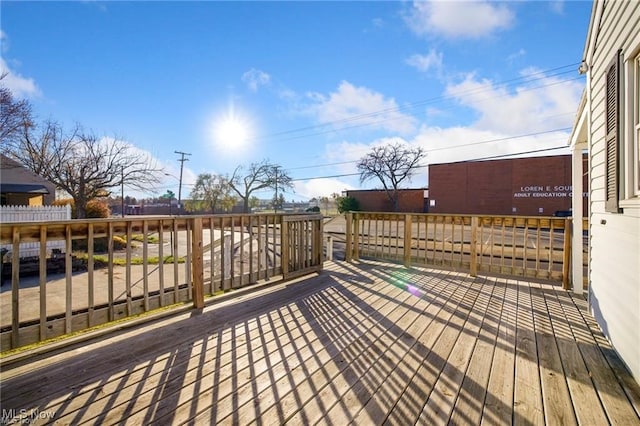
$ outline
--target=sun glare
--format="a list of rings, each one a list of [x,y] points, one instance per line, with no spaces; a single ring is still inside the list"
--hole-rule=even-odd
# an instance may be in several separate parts
[[[247,123],[240,118],[236,116],[229,115],[220,120],[216,125],[215,134],[216,142],[220,145],[230,149],[236,149],[245,146],[248,142],[248,137],[249,135]]]

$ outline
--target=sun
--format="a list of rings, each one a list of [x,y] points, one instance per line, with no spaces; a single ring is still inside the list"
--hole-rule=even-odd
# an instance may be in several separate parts
[[[215,138],[218,145],[231,149],[235,149],[245,147],[249,141],[249,126],[247,122],[237,115],[229,114],[215,123]]]

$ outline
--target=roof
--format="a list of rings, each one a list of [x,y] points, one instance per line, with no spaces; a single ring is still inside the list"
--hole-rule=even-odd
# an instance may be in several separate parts
[[[46,186],[37,184],[27,184],[5,183],[0,183],[0,193],[19,193],[42,194],[48,194],[50,193]]]

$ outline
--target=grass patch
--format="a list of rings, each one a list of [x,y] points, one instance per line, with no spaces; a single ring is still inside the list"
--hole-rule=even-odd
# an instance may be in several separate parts
[[[99,268],[108,266],[109,262],[109,259],[107,255],[93,255],[94,267]],[[122,266],[126,266],[127,262],[127,258],[114,257],[113,261],[113,265]],[[160,263],[160,258],[157,256],[152,256],[147,258],[147,265],[156,265]],[[131,258],[131,265],[143,265],[143,257],[136,256]],[[75,254],[75,258],[83,262],[88,262],[88,254],[84,253]],[[163,261],[164,264],[174,264],[174,256],[164,256]],[[186,260],[184,257],[177,258],[177,263],[184,264]]]
[[[153,235],[148,235],[147,238],[147,242],[151,244],[157,244],[159,243],[159,239],[157,236]],[[144,235],[142,234],[134,234],[131,239],[134,241],[140,242],[144,242]],[[126,236],[122,237],[126,239]]]

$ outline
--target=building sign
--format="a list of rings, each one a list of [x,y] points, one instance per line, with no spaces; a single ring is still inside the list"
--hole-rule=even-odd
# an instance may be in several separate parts
[[[518,191],[513,194],[513,198],[572,198],[572,185],[547,185],[543,186],[533,185],[528,186],[521,186]],[[587,197],[588,192],[583,192],[583,197]]]

